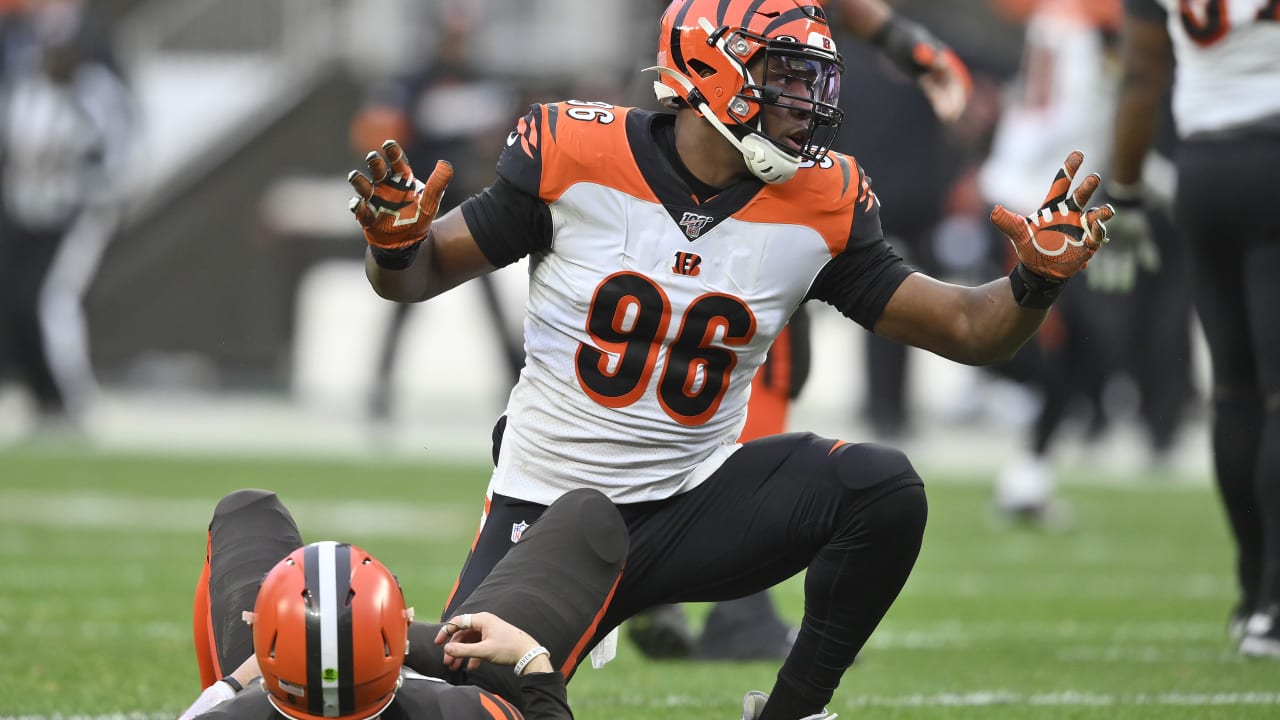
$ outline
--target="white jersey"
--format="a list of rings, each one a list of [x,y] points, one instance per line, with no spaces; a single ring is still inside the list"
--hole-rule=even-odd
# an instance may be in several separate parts
[[[1043,2],[1028,20],[1020,72],[1006,92],[991,150],[978,175],[979,185],[986,200],[1013,208],[1037,208],[1044,200],[1044,184],[1055,174],[1069,153],[1078,149],[1086,155],[1085,171],[1106,161],[1110,154],[1113,109],[1120,68],[1105,46],[1102,29],[1074,3]]]
[[[1159,0],[1167,12],[1167,23],[1176,58],[1173,110],[1179,135],[1184,138],[1199,133],[1226,130],[1280,115],[1280,3],[1275,0]]]
[[[833,152],[821,166],[803,167],[792,181],[774,186],[740,184],[699,206],[675,178],[648,130],[651,112],[573,101],[535,107],[511,135],[499,164],[499,175],[549,206],[552,222],[551,249],[532,254],[524,330],[526,363],[505,410],[508,418],[490,491],[546,505],[571,488],[591,485],[619,503],[660,499],[695,488],[737,449],[752,378],[769,348],[829,261],[848,247],[856,225],[880,241],[878,205],[855,161]]]

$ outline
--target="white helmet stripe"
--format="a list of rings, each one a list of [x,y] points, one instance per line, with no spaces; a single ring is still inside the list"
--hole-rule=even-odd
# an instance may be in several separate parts
[[[337,542],[318,542],[319,580],[319,602],[321,622],[320,633],[321,646],[320,650],[321,668],[328,669],[335,669],[339,668],[338,631],[337,623],[339,611],[339,601],[336,595],[337,590],[335,553]],[[339,681],[338,675],[324,672],[322,676],[324,715],[329,718],[340,715]]]

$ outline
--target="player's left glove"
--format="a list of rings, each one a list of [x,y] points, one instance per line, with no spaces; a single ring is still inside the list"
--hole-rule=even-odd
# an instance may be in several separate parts
[[[967,67],[954,51],[923,26],[894,13],[871,38],[871,42],[904,71],[917,80],[939,119],[952,123],[960,117],[972,93],[972,80]]]
[[[453,174],[452,166],[447,161],[439,160],[425,184],[415,177],[402,149],[394,140],[388,140],[381,145],[384,156],[375,150],[366,156],[370,178],[353,169],[347,179],[359,196],[351,199],[349,207],[363,228],[365,237],[379,265],[392,269],[403,269],[411,263],[419,245],[426,237],[438,209],[442,195]]]
[[[1107,234],[1112,242],[1108,250],[1090,266],[1086,276],[1089,286],[1103,292],[1126,293],[1132,290],[1139,270],[1152,273],[1158,272],[1161,261],[1159,249],[1155,242],[1147,213],[1144,190],[1141,185],[1124,186],[1109,182],[1104,189],[1111,205],[1116,209],[1115,217],[1108,223]]]
[[[1056,176],[1041,208],[1031,216],[1018,215],[997,204],[991,213],[990,220],[1012,242],[1020,262],[1013,276],[1015,295],[1021,304],[1032,307],[1047,307],[1066,280],[1085,267],[1101,245],[1107,241],[1105,222],[1113,216],[1115,210],[1109,205],[1083,209],[1100,183],[1098,174],[1089,174],[1072,193],[1071,184],[1084,159],[1082,153],[1074,151],[1068,157]],[[1020,289],[1019,282],[1027,286]]]
[[[235,697],[236,691],[226,680],[219,680],[204,690],[194,703],[180,715],[179,720],[190,720],[206,713],[222,703]]]

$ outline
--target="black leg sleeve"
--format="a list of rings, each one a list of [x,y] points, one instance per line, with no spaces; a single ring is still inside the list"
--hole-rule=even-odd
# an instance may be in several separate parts
[[[820,551],[809,566],[805,582],[805,617],[793,649],[780,671],[761,720],[786,720],[810,714],[830,700],[845,672],[904,586],[919,552],[927,514],[927,503],[923,486],[907,484],[858,509],[847,521],[845,530]]]
[[[251,627],[242,620],[242,612],[253,608],[262,579],[275,564],[303,544],[294,520],[275,494],[264,490],[246,489],[226,495],[217,505],[210,526],[210,608],[218,657],[223,670],[230,673],[253,653]]]

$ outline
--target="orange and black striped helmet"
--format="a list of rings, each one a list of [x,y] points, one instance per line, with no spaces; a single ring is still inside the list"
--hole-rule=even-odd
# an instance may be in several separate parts
[[[779,152],[797,159],[820,160],[825,155],[844,116],[837,106],[843,61],[835,46],[824,10],[817,0],[674,0],[662,15],[656,67],[660,76],[654,87],[660,101],[671,107],[691,106],[718,127],[731,128],[739,139],[754,137],[773,144]],[[763,105],[777,105],[809,113],[810,121],[806,136],[784,144],[764,133],[759,116]]]
[[[399,583],[384,565],[357,546],[329,541],[310,544],[289,554],[267,574],[258,593],[253,616],[254,648],[270,703],[284,716],[297,720],[363,720],[378,715],[391,703],[401,683],[401,670],[408,647],[407,634],[413,611],[407,610]]]

